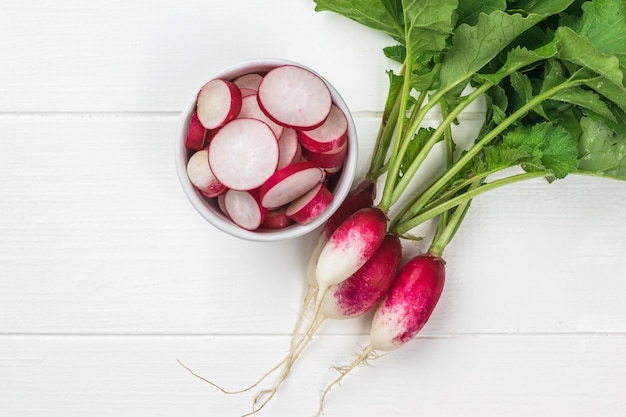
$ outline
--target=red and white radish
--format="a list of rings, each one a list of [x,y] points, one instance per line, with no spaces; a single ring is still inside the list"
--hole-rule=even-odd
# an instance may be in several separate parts
[[[265,75],[258,88],[257,96],[261,109],[272,119],[277,123],[284,126],[304,130],[314,129],[322,125],[331,111],[332,99],[329,88],[319,76],[304,68],[292,65],[284,65],[272,69]]]
[[[312,221],[322,214],[331,204],[333,200],[333,195],[331,191],[321,183],[318,183],[315,187],[297,199],[290,203],[286,210],[286,215],[297,223],[302,225],[310,223]]]
[[[273,131],[263,122],[255,119],[244,118],[233,120],[221,128],[212,139],[209,145],[209,154],[208,158],[210,166],[217,179],[229,188],[236,190],[249,190],[257,188],[273,175],[277,166],[279,157],[279,150],[277,141]]]
[[[190,158],[187,165],[187,174],[192,184],[204,195],[209,198],[217,197],[227,191],[227,187],[218,180],[213,173],[209,165],[208,158],[208,149],[204,149],[194,153]]]
[[[247,230],[254,230],[258,229],[265,219],[267,213],[267,209],[261,206],[259,202],[258,195],[255,191],[240,191],[230,189],[225,194],[223,203],[226,211],[233,222],[239,226]]]
[[[269,230],[275,230],[282,229],[294,224],[294,220],[287,216],[286,211],[287,207],[283,206],[283,207],[276,209],[270,210],[268,211],[264,221],[261,225],[261,228]]]
[[[284,205],[290,203],[310,190],[324,179],[325,175],[323,170],[312,163],[304,161],[289,165],[282,169],[275,172],[260,186],[259,190],[262,206],[269,208],[276,208]]]
[[[256,91],[248,88],[243,88],[241,89],[240,90],[242,95],[242,99],[248,96],[255,95],[256,95]]]
[[[214,129],[222,126],[237,116],[241,110],[242,102],[241,92],[235,84],[229,81],[220,79],[213,79],[202,86],[198,94],[196,101],[196,111],[201,124],[207,129]]]
[[[279,160],[277,169],[281,169],[299,160],[302,154],[302,148],[298,139],[297,132],[291,128],[285,128],[278,139],[279,149]]]
[[[323,124],[317,128],[310,130],[303,130],[299,132],[300,140],[303,147],[310,151],[319,153],[331,151],[341,146],[346,143],[347,137],[348,124],[346,116],[340,108],[333,104],[327,118]]]
[[[280,137],[283,131],[284,127],[278,124],[268,117],[261,109],[258,104],[256,94],[252,94],[247,96],[242,99],[242,104],[241,109],[238,116],[240,118],[253,118],[262,121],[268,125],[272,130],[276,138]]]
[[[350,365],[340,368],[340,375],[326,387],[321,398],[317,416],[321,414],[325,398],[334,385],[338,385],[348,373],[361,364],[375,359],[379,356],[374,351],[390,352],[397,349],[409,341],[424,327],[438,303],[444,287],[445,279],[445,262],[442,258],[429,254],[414,256],[403,266],[393,282],[386,297],[379,306],[373,316],[370,333],[370,344],[366,346]]]
[[[196,112],[194,112],[191,117],[187,132],[185,143],[186,148],[191,150],[198,151],[204,148],[206,143],[207,134],[207,130],[200,121]]]
[[[346,279],[360,268],[371,257],[383,240],[387,229],[387,219],[385,213],[377,207],[363,208],[353,214],[334,231],[320,252],[315,273],[318,285],[319,291],[326,290],[329,286],[337,284]]]
[[[402,256],[402,248],[399,237],[387,234],[381,245],[371,258],[356,272],[349,278],[342,282],[331,286],[325,295],[319,312],[327,318],[336,319],[343,319],[359,317],[367,313],[379,303],[387,293],[396,275]]]

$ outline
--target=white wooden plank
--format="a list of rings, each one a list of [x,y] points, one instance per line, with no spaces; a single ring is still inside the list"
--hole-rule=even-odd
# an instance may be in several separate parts
[[[334,84],[354,110],[374,110],[382,108],[387,82],[386,69],[394,66],[383,56],[381,48],[394,43],[389,38],[331,13],[315,13],[313,1],[291,1],[269,0],[262,3],[252,0],[229,2],[190,0],[167,2],[113,0],[106,2],[75,0],[54,1],[36,0],[27,2],[3,2],[0,18],[0,56],[4,57],[0,70],[0,112],[108,112],[131,111],[178,111],[185,107],[198,88],[220,70],[240,61],[262,57],[278,57],[293,60],[312,67]]]
[[[626,337],[613,336],[461,336],[450,338],[421,338],[393,353],[356,370],[330,393],[324,416],[428,415],[434,417],[460,415],[471,417],[523,416],[552,417],[557,415],[619,417],[626,413]],[[227,396],[192,376],[176,363],[178,358],[197,372],[233,390],[251,383],[280,358],[288,340],[284,337],[212,337],[194,338],[172,337],[14,337],[0,337],[0,409],[13,417],[31,417],[43,415],[84,416],[221,416],[240,415],[249,410],[254,391],[245,395]],[[315,340],[279,393],[261,415],[276,416],[313,415],[322,390],[337,374],[328,366],[344,364],[362,338],[346,336],[325,336]]]
[[[0,230],[0,330],[4,333],[151,334],[284,334],[290,331],[303,291],[303,270],[314,235],[289,242],[262,245],[225,236],[202,220],[186,201],[176,179],[173,164],[173,138],[177,121],[175,117],[76,116],[4,116],[0,121]],[[626,329],[626,308],[622,296],[626,291],[624,252],[626,245],[626,212],[621,209],[626,195],[622,183],[585,177],[573,177],[550,185],[538,182],[517,185],[477,198],[465,223],[445,255],[448,262],[447,290],[425,334],[506,333],[623,333]],[[367,320],[324,326],[324,333],[367,333]],[[358,129],[362,138],[372,138],[377,128],[377,118],[358,117]],[[362,141],[360,171],[364,171],[372,142]],[[407,244],[407,256],[416,250]]]

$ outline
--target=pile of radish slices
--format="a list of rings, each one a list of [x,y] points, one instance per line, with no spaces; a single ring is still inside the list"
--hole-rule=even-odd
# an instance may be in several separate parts
[[[187,164],[187,173],[191,182],[206,198],[215,199],[222,212],[238,226],[247,230],[267,229],[274,230],[297,224],[308,224],[323,213],[333,200],[332,180],[341,169],[348,150],[348,121],[345,113],[333,103],[329,88],[321,78],[307,69],[294,65],[281,65],[263,74],[255,73],[245,74],[233,80],[215,78],[202,85],[196,99],[196,107],[189,124],[185,144],[191,155]]]

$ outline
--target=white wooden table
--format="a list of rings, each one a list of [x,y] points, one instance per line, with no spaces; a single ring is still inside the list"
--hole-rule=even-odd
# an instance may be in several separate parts
[[[199,86],[224,67],[254,57],[279,57],[298,61],[319,71],[340,91],[353,112],[360,138],[360,172],[364,172],[385,94],[389,63],[380,51],[390,43],[387,38],[331,13],[314,13],[312,0],[218,2],[214,0],[144,1],[36,0],[25,2],[0,1],[0,416],[238,416],[250,410],[251,395],[226,396],[188,373],[175,359],[233,390],[252,382],[283,356],[304,289],[304,267],[314,235],[283,243],[258,244],[225,236],[199,217],[183,195],[173,167],[173,142],[180,112]],[[477,198],[464,225],[446,252],[449,279],[439,306],[420,335],[404,348],[352,373],[328,398],[326,416],[626,416],[626,183],[573,176],[551,185],[539,181],[520,184]],[[331,366],[344,364],[367,339],[368,319],[327,323],[274,401],[259,416],[308,416],[315,412],[321,389],[336,376]],[[469,114],[458,129],[468,137],[476,122]]]

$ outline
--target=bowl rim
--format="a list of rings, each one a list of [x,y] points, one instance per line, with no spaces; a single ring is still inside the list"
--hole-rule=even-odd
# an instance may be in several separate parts
[[[333,103],[339,107],[345,114],[348,121],[348,137],[349,149],[338,180],[333,191],[334,198],[331,204],[323,213],[310,223],[304,225],[294,224],[283,229],[273,230],[246,230],[235,224],[217,209],[217,203],[207,200],[193,185],[187,176],[186,167],[189,156],[189,150],[185,147],[184,140],[195,105],[196,99],[195,95],[181,112],[176,133],[175,148],[175,162],[177,175],[181,186],[187,198],[197,212],[208,222],[218,229],[231,235],[245,240],[263,242],[270,242],[284,240],[298,237],[308,234],[326,222],[344,200],[352,187],[355,177],[358,153],[358,142],[356,128],[351,114],[344,99],[331,83],[320,74],[307,66],[291,60],[276,58],[260,58],[243,61],[229,66],[215,74],[212,78],[222,78],[231,80],[246,73],[267,71],[273,68],[284,65],[295,65],[310,71],[322,79],[329,89]]]

